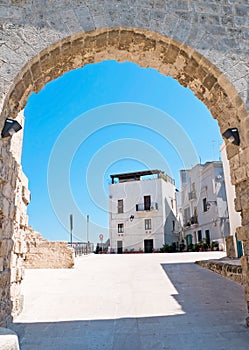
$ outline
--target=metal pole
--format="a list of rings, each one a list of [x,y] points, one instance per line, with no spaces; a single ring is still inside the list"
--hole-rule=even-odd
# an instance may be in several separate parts
[[[86,251],[88,255],[88,251],[89,237],[89,215],[87,215],[87,251]]]
[[[70,243],[72,247],[72,238],[73,224],[73,216],[74,215],[70,214]]]

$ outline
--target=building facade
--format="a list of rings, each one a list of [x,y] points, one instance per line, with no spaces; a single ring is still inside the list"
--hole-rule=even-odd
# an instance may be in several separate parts
[[[170,244],[179,242],[179,230],[177,216],[177,209],[175,183],[173,179],[159,170],[151,170],[132,173],[111,175],[112,182],[109,186],[109,206],[110,210],[109,219],[110,246],[112,252],[121,253],[128,251],[138,251],[151,252],[155,250],[159,250],[165,243]]]
[[[198,164],[190,169],[180,171],[182,208],[184,239],[185,238],[187,247],[192,244],[203,243],[210,246],[211,242],[218,242],[220,250],[225,250],[225,237],[230,234],[228,210],[225,182],[222,162],[218,161],[214,161],[203,164]]]
[[[231,179],[229,163],[227,157],[226,150],[224,142],[220,148],[224,172],[225,183],[227,196],[227,200],[229,216],[230,234],[233,238],[233,243],[232,248],[230,244],[230,249],[228,247],[227,251],[227,255],[231,257],[240,257],[243,255],[242,242],[237,239],[237,228],[241,226],[241,214],[235,211],[235,205],[234,203],[236,195],[235,190],[235,186],[231,184]],[[228,251],[228,250],[232,249],[234,251]]]

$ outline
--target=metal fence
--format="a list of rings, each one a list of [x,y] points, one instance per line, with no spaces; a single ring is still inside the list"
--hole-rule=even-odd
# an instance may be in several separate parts
[[[89,242],[90,243],[82,242],[68,242],[68,246],[73,248],[75,253],[75,257],[85,255],[92,253],[93,253],[94,249],[94,244]]]

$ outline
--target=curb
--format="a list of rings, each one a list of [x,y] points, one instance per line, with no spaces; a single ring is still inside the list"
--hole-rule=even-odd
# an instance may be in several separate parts
[[[206,260],[202,261],[196,261],[195,263],[199,265],[204,268],[208,269],[229,279],[242,285],[243,284],[243,280],[242,269],[241,265],[235,265],[228,263],[220,261],[212,260]]]

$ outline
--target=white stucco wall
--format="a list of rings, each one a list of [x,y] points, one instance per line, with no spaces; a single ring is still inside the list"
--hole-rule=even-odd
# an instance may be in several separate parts
[[[184,208],[190,207],[190,216],[193,216],[194,212],[193,208],[197,206],[198,223],[184,228],[185,235],[192,234],[194,243],[198,242],[198,237],[197,233],[200,229],[202,232],[202,238],[205,238],[205,231],[209,230],[211,241],[219,241],[220,245],[224,248],[224,237],[230,234],[229,225],[227,203],[224,178],[222,163],[220,162],[211,162],[208,164],[203,165],[198,163],[195,167],[186,171],[187,181],[182,187],[182,208],[184,214]],[[196,193],[196,199],[189,200],[188,194],[192,189],[191,185],[194,181],[195,185]],[[203,199],[206,198],[210,208],[206,211],[203,210]]]
[[[237,227],[241,226],[241,217],[240,213],[236,212],[235,209],[234,202],[236,194],[235,193],[235,188],[236,187],[231,184],[231,180],[229,163],[228,161],[226,152],[225,143],[223,143],[220,149],[224,171],[225,182],[227,197],[227,201],[229,214],[230,224],[230,233],[231,235],[235,235]]]
[[[176,240],[172,240],[172,221],[176,214],[175,191],[175,185],[160,178],[137,181],[123,182],[109,185],[109,198],[110,210],[109,219],[110,241],[111,249],[117,252],[117,241],[123,241],[123,251],[132,249],[137,250],[144,250],[144,239],[153,239],[153,249],[160,249],[165,242],[165,236],[170,232],[168,244]],[[136,204],[144,204],[144,196],[151,195],[151,203],[154,209],[147,211],[136,211]],[[118,213],[118,200],[123,199],[124,205],[124,213]],[[151,230],[145,230],[145,219],[151,219],[152,225]],[[124,223],[124,233],[118,233],[118,224]],[[171,199],[173,200],[174,208],[171,210]],[[130,215],[134,215],[134,220],[130,221]],[[157,202],[157,209],[154,207]],[[175,227],[178,227],[176,222]]]

